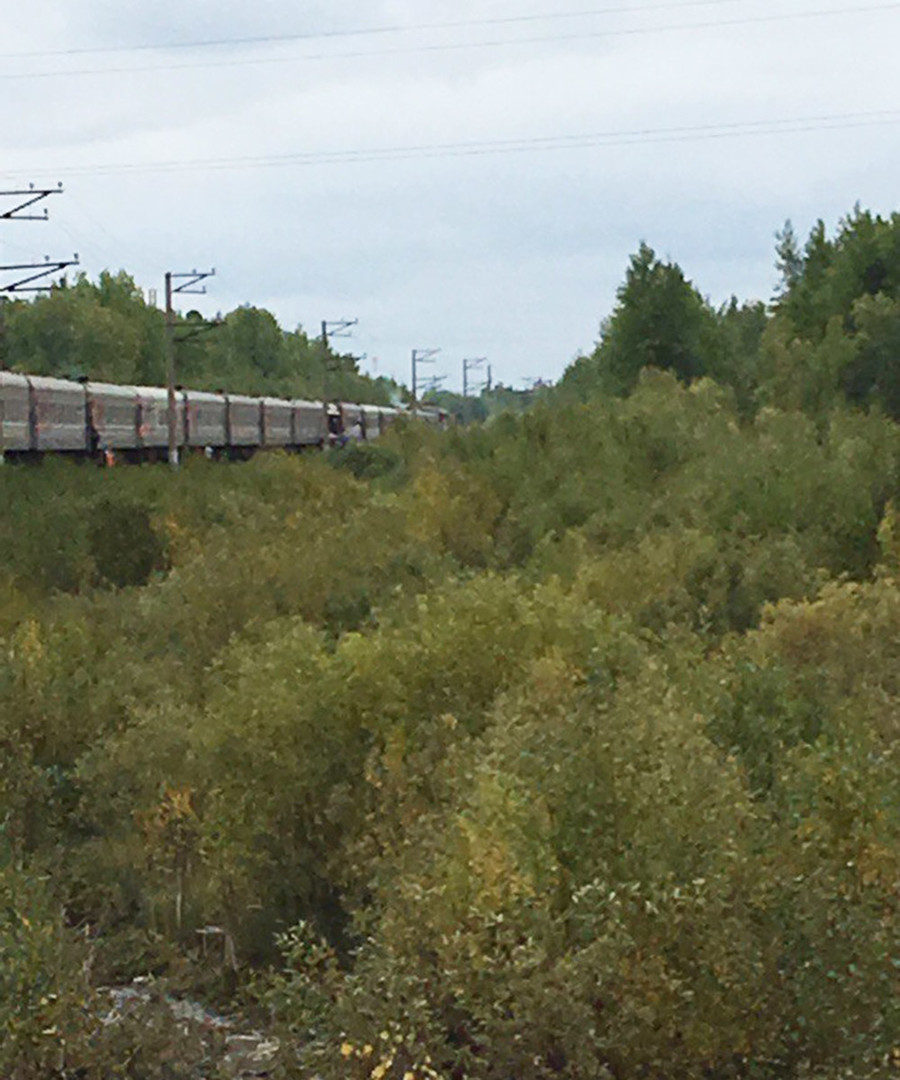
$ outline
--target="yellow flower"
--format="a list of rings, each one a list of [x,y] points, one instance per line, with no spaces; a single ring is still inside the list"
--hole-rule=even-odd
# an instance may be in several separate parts
[[[370,1056],[373,1052],[374,1048],[371,1044],[366,1044],[362,1049],[362,1056],[366,1056],[366,1057]]]
[[[387,1057],[383,1058],[381,1062],[371,1071],[370,1076],[371,1080],[381,1080],[386,1074],[393,1064],[394,1060],[393,1054],[389,1054]]]
[[[353,1045],[345,1041],[340,1048],[340,1052],[342,1056],[346,1058],[351,1056],[353,1053]]]

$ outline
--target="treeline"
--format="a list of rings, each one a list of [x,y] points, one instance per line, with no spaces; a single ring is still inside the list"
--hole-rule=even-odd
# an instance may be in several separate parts
[[[102,273],[95,284],[83,274],[31,302],[0,301],[0,366],[33,374],[98,380],[133,385],[163,385],[166,377],[164,313],[149,304],[128,273]],[[177,380],[192,389],[328,400],[347,400],[388,406],[401,400],[401,389],[388,378],[372,379],[362,374],[354,356],[336,353],[319,339],[310,339],[302,329],[284,331],[270,311],[245,305],[227,314],[219,325],[211,329],[196,311],[178,315],[176,331]]]
[[[319,457],[261,456],[240,467],[193,461],[177,476],[152,468],[105,471],[50,462],[37,469],[0,469],[0,747],[0,1071],[13,1077],[225,1076],[227,1066],[167,1011],[116,1021],[100,988],[151,972],[163,991],[214,1000],[280,1040],[271,1076],[375,1079],[863,1080],[891,1075],[900,1045],[900,761],[896,718],[900,709],[900,431],[876,395],[861,410],[842,384],[818,401],[762,399],[766,380],[754,375],[743,398],[734,383],[660,361],[606,392],[584,390],[584,379],[609,380],[613,329],[628,312],[627,286],[597,352],[529,411],[441,434],[401,423],[383,441]],[[787,318],[788,293],[762,319],[758,357]],[[801,356],[811,340],[796,333],[788,345]],[[225,947],[203,946],[215,926]],[[830,314],[820,343],[839,332]],[[858,347],[858,323],[841,330]]]
[[[865,407],[876,405],[893,418],[900,419],[900,370],[896,361],[900,344],[900,213],[883,217],[857,207],[829,237],[824,223],[819,220],[802,246],[789,221],[777,237],[777,262],[780,280],[774,304],[731,302],[716,310],[687,279],[677,264],[659,259],[645,243],[631,260],[615,311],[603,325],[600,341],[594,352],[573,364],[561,384],[562,394],[584,399],[598,391],[620,395],[632,391],[642,369],[648,366],[669,370],[684,382],[706,376],[731,389],[743,416],[767,405],[798,409],[814,416],[823,415],[839,401]]]

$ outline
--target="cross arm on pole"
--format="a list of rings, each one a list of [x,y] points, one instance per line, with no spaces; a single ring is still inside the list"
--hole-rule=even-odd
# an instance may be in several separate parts
[[[68,267],[79,265],[78,255],[76,253],[72,260],[54,260],[46,259],[44,263],[23,263],[0,266],[0,272],[17,273],[23,271],[34,271],[8,285],[0,286],[0,293],[15,293],[40,292],[51,291],[52,283],[37,285],[33,284]]]
[[[203,281],[211,277],[215,276],[216,272],[214,268],[208,271],[200,272],[195,270],[181,273],[170,273],[168,276],[171,282],[181,280],[182,284],[171,286],[171,294],[179,293],[183,294],[206,295],[206,286],[196,287]]]
[[[181,333],[175,337],[175,344],[182,343],[217,329],[224,325],[226,320],[223,318],[219,318],[209,321],[205,320],[196,324],[191,324],[187,331]]]
[[[0,220],[48,220],[48,212],[45,207],[42,213],[24,213],[33,206],[52,195],[63,193],[62,183],[55,188],[35,188],[33,184],[26,189],[16,189],[0,191],[0,197],[19,200],[14,206],[0,214]]]
[[[322,323],[324,337],[350,337],[352,327],[357,326],[359,321],[357,317],[352,319],[326,320]]]

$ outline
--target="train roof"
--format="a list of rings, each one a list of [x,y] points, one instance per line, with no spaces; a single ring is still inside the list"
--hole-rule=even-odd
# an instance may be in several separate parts
[[[188,389],[183,391],[188,397],[191,400],[222,403],[225,404],[225,395],[217,392],[192,390]]]
[[[29,382],[34,388],[41,389],[67,391],[79,391],[84,393],[84,384],[71,380],[48,376],[37,376],[31,375],[27,377]]]
[[[93,393],[102,394],[109,397],[132,398],[136,398],[138,393],[138,388],[134,386],[125,386],[118,384],[112,384],[92,381],[85,384],[88,392]]]
[[[23,387],[27,388],[28,384],[28,377],[24,375],[10,371],[0,370],[0,385],[15,386]]]
[[[168,396],[168,389],[152,386],[136,386],[135,388],[139,397],[146,400],[167,400]]]

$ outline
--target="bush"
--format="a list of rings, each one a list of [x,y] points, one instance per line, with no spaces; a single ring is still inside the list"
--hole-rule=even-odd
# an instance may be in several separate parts
[[[103,498],[90,507],[87,533],[89,552],[94,563],[99,582],[117,587],[146,585],[154,571],[166,570],[167,561],[163,544],[153,527],[150,512],[146,507],[133,501]]]

